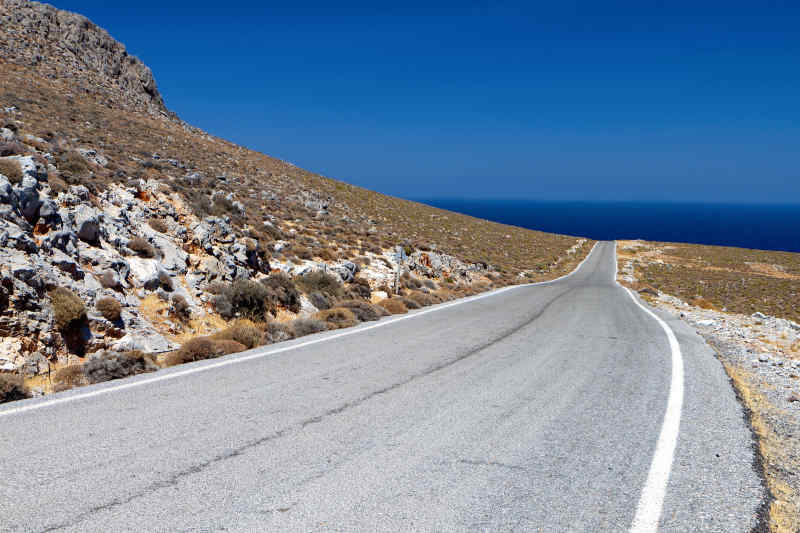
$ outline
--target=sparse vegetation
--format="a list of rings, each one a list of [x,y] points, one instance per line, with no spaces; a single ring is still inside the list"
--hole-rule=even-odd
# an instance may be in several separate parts
[[[119,301],[113,297],[103,297],[97,301],[95,307],[105,319],[114,322],[118,321],[120,319],[122,307]]]
[[[74,151],[69,151],[58,158],[56,166],[63,175],[68,175],[72,177],[82,177],[90,172],[90,167],[84,158],[78,153]]]

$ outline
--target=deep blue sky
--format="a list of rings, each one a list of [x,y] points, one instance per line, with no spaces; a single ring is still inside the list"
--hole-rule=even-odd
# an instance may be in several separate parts
[[[117,2],[64,0],[54,5],[84,14],[111,33],[152,68],[168,106],[186,120],[214,134],[326,175],[387,193],[410,197],[505,197],[537,199],[750,202],[800,202],[800,4],[796,2],[613,2],[555,2],[413,3],[382,6],[380,2],[337,3],[161,1]]]

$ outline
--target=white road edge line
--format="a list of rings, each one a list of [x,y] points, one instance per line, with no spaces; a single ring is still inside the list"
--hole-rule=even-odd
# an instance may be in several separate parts
[[[599,243],[598,240],[586,256],[573,271],[556,279],[540,282],[510,286],[474,296],[461,299],[410,314],[392,318],[369,326],[349,329],[340,333],[283,347],[265,351],[260,351],[247,355],[236,354],[224,357],[212,363],[203,364],[180,370],[116,385],[51,399],[39,401],[18,407],[0,410],[0,418],[48,407],[107,394],[172,379],[213,369],[244,362],[356,334],[404,320],[410,319],[440,310],[499,294],[509,290],[533,286],[550,284],[568,278],[578,271],[589,258]]]
[[[684,373],[681,349],[674,332],[667,323],[640,302],[631,290],[620,285],[625,290],[636,305],[657,321],[666,334],[670,345],[672,374],[666,410],[650,469],[638,503],[634,520],[630,529],[631,533],[648,533],[657,532],[678,439],[684,392]],[[614,246],[614,256],[615,262],[614,281],[617,282],[617,271],[616,240]]]

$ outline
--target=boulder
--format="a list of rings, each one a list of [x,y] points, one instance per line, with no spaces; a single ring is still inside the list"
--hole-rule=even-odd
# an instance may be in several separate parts
[[[28,175],[24,176],[20,187],[15,190],[17,198],[19,211],[28,223],[35,224],[39,217],[40,209],[43,202],[39,195],[38,182]]]
[[[85,205],[81,205],[76,208],[74,216],[77,237],[81,240],[88,243],[97,243],[101,235],[101,227],[102,213],[91,207]]]
[[[119,352],[138,350],[147,353],[158,353],[176,349],[178,346],[170,342],[152,328],[152,326],[146,327],[138,327],[133,325],[129,325],[128,330],[134,329],[112,344],[111,349]]]
[[[78,148],[77,151],[79,153],[88,161],[100,166],[106,167],[108,163],[108,159],[103,156],[98,154],[96,150],[92,149],[82,148]]]
[[[144,287],[145,289],[152,290],[156,288],[160,285],[159,276],[163,270],[160,263],[157,259],[151,259],[136,257],[130,257],[128,261],[131,276],[135,287]]]
[[[0,174],[0,203],[4,204],[9,205],[15,208],[17,207],[17,198],[13,188],[11,184],[8,179],[4,176]]]
[[[59,227],[62,223],[62,219],[59,208],[53,200],[47,198],[42,203],[39,210],[39,217],[43,223],[51,227]]]

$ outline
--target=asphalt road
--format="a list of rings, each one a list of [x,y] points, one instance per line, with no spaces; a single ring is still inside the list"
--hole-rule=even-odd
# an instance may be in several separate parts
[[[0,530],[5,531],[460,531],[630,531],[655,458],[673,382],[670,346],[663,327],[614,282],[614,247],[601,242],[575,274],[551,284],[514,288],[454,305],[448,304],[358,328],[352,334],[328,333],[254,351],[0,407]],[[676,318],[660,315],[674,331],[680,344],[683,372],[679,430],[664,495],[655,510],[662,531],[750,531],[765,493],[755,469],[750,432],[721,365],[698,336]]]

